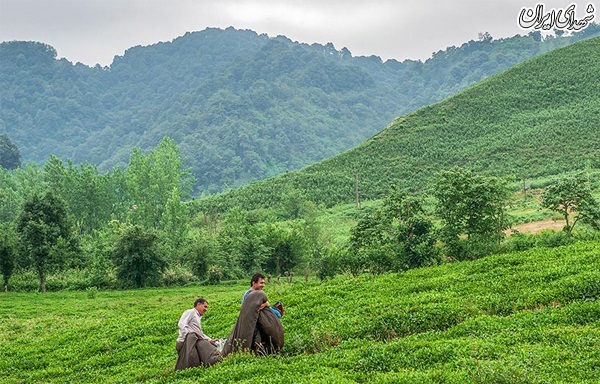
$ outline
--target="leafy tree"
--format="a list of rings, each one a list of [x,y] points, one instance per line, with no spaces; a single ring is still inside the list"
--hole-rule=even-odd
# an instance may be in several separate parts
[[[29,258],[29,264],[33,266],[38,275],[40,282],[40,292],[46,292],[45,281],[47,273],[61,263],[61,260],[56,260],[51,257],[54,247],[61,239],[69,241],[71,237],[71,225],[67,213],[65,202],[49,190],[41,194],[35,194],[26,200],[17,219],[17,229],[24,247]]]
[[[218,243],[214,237],[203,231],[191,236],[185,241],[181,251],[181,258],[189,267],[196,277],[201,279],[207,277],[210,268],[217,270],[221,269],[218,259]]]
[[[477,256],[473,253],[487,252],[489,246],[496,242],[499,243],[503,235],[503,230],[508,227],[505,208],[509,193],[506,181],[495,177],[487,177],[475,175],[471,172],[458,168],[439,173],[434,186],[434,195],[437,199],[437,212],[443,222],[442,237],[450,251],[450,256],[461,258]],[[472,248],[476,244],[481,245],[482,249]],[[466,241],[461,240],[462,236],[466,237]]]
[[[16,254],[15,249],[16,243],[14,231],[7,225],[0,225],[0,273],[2,273],[4,282],[4,290],[8,292],[8,286],[10,278],[12,275],[15,264],[15,260]]]
[[[21,156],[18,147],[12,143],[7,134],[0,134],[0,167],[8,169],[13,169],[17,168],[21,166]]]
[[[43,192],[45,186],[41,169],[35,164],[26,164],[25,166],[10,171],[0,166],[0,223],[16,222],[17,217],[25,199],[26,199],[37,193]]]
[[[149,285],[153,285],[157,284],[161,277],[162,273],[167,266],[159,246],[159,234],[154,230],[148,230],[140,225],[125,224],[121,228],[111,253],[113,261],[117,267],[117,277],[124,286],[131,286],[139,288]]]
[[[170,221],[162,222],[163,215],[167,209],[168,202],[178,196],[182,199],[189,197],[192,189],[193,179],[185,167],[179,155],[179,149],[172,139],[164,138],[156,148],[145,155],[138,149],[134,149],[130,159],[130,163],[125,173],[125,187],[131,206],[135,206],[135,214],[131,216],[132,222],[147,227],[163,229],[163,225]]]
[[[119,207],[117,193],[118,189],[114,182],[114,178],[109,174],[100,174],[97,167],[88,163],[77,167],[69,160],[66,165],[58,157],[51,155],[44,165],[44,180],[55,193],[65,200],[69,213],[73,217],[80,232],[86,234],[100,228],[107,223]]]
[[[165,240],[170,249],[174,251],[180,248],[183,244],[185,240],[185,237],[189,229],[189,220],[188,209],[184,202],[182,202],[181,191],[177,188],[173,188],[170,198],[166,202],[165,208],[162,214],[161,223],[160,227],[162,228],[165,235]]]
[[[432,222],[425,216],[420,200],[409,196],[403,191],[399,190],[396,186],[391,186],[389,195],[384,199],[383,206],[374,212],[363,217],[351,231],[349,246],[351,254],[358,255],[359,264],[367,264],[371,270],[382,272],[388,270],[401,270],[419,267],[437,262],[438,253],[434,246],[435,240]]]
[[[600,231],[600,205],[594,198],[589,183],[583,174],[579,174],[575,176],[562,178],[546,188],[541,197],[541,205],[544,207],[560,213],[563,217],[566,223],[563,230],[571,235],[573,229],[578,222],[585,223]]]
[[[278,225],[271,223],[266,223],[260,226],[262,234],[262,242],[267,251],[267,257],[263,260],[262,269],[273,274],[280,274],[288,271],[292,271],[299,263],[302,251],[302,234],[294,228],[289,228],[283,225]]]
[[[269,250],[264,244],[264,232],[256,226],[258,219],[250,213],[236,208],[228,212],[223,221],[221,230],[219,232],[217,238],[219,246],[219,252],[222,257],[220,261],[223,265],[224,278],[236,278],[243,274],[252,273],[261,270],[262,266],[269,255]]]
[[[303,272],[304,275],[311,274],[318,265],[320,260],[325,252],[326,248],[331,244],[331,237],[322,225],[318,222],[318,211],[317,206],[312,202],[308,201],[303,204],[302,217],[294,228],[293,239],[300,254],[298,258],[299,265],[294,267],[300,267],[298,272]]]
[[[0,167],[0,223],[13,222],[20,207],[20,196],[16,179],[14,173],[4,168]]]

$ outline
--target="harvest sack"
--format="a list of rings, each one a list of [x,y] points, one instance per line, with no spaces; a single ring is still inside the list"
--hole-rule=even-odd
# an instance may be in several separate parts
[[[182,370],[187,368],[199,366],[202,364],[207,367],[208,367],[217,363],[221,360],[221,356],[216,348],[207,340],[199,338],[197,334],[192,332],[187,335],[184,342],[177,343],[176,347],[178,354],[178,359],[174,370]]]
[[[284,333],[281,321],[271,310],[261,310],[259,314],[257,325],[258,332],[255,339],[255,350],[258,354],[265,355],[279,353],[284,343]]]
[[[242,304],[241,310],[235,325],[226,342],[221,355],[224,357],[233,352],[240,351],[252,351],[261,355],[279,352],[283,345],[284,336],[283,327],[279,319],[274,313],[269,310],[265,310],[259,311],[260,306],[267,301],[266,295],[263,291],[257,290],[249,293]]]

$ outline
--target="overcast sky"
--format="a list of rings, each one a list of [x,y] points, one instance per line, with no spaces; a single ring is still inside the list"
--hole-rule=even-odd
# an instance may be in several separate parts
[[[495,39],[529,33],[533,29],[521,29],[518,21],[522,8],[535,8],[538,3],[543,4],[546,10],[565,10],[574,3],[577,20],[586,17],[589,3],[595,8],[600,8],[599,0],[587,1],[553,0],[391,0],[229,0],[0,0],[0,41],[24,40],[47,43],[56,49],[59,57],[89,65],[110,65],[115,55],[123,55],[126,49],[139,45],[146,46],[162,41],[170,41],[188,32],[199,31],[209,27],[248,29],[271,36],[284,35],[295,41],[307,43],[333,43],[337,49],[348,48],[354,56],[376,55],[384,59],[427,59],[434,52],[478,38],[479,32],[489,32]],[[599,22],[600,11],[594,10],[593,21]]]

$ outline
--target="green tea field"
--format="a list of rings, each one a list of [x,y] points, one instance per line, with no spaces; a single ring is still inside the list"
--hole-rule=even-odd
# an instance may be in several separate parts
[[[181,312],[191,307],[194,299],[202,295],[210,301],[209,310],[203,319],[204,332],[212,337],[226,337],[235,322],[247,281],[226,285],[120,291],[91,290],[38,293],[0,293],[0,383],[7,383],[423,383],[600,383],[600,242],[583,242],[569,246],[492,256],[473,261],[452,263],[395,274],[350,276],[346,275],[323,281],[297,279],[292,282],[273,282],[265,288],[271,302],[282,299],[287,312],[282,319],[286,334],[286,342],[281,356],[264,358],[241,354],[230,356],[216,366],[175,372],[177,324]]]

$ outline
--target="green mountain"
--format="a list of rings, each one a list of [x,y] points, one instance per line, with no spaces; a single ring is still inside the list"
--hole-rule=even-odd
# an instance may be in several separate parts
[[[540,56],[483,81],[460,93],[443,101],[398,118],[387,128],[354,149],[301,170],[199,201],[203,206],[224,209],[233,205],[250,208],[278,206],[295,194],[313,202],[329,206],[354,202],[356,183],[363,199],[378,199],[388,192],[391,183],[413,190],[426,190],[436,172],[456,166],[464,167],[485,175],[512,176],[518,179],[553,175],[569,171],[600,167],[600,38],[593,38]]]
[[[318,162],[364,142],[396,117],[445,98],[486,77],[539,54],[600,33],[600,26],[592,25],[572,36],[553,37],[542,40],[535,34],[496,40],[485,34],[478,40],[437,52],[427,61],[383,61],[378,57],[355,57],[345,48],[338,50],[331,44],[300,44],[281,36],[273,38],[250,31],[209,29],[184,35],[169,42],[128,49],[123,56],[116,56],[110,67],[91,67],[56,59],[56,51],[51,46],[34,42],[5,42],[0,44],[0,133],[6,133],[19,148],[23,162],[44,162],[50,154],[79,163],[90,162],[105,170],[127,163],[132,147],[147,150],[154,147],[167,135],[175,140],[197,180],[196,192],[213,193],[228,187],[236,187]]]

